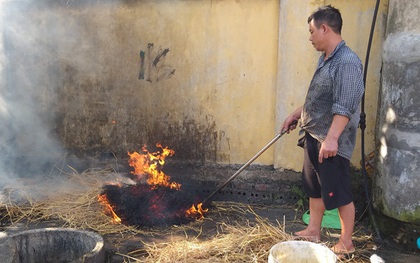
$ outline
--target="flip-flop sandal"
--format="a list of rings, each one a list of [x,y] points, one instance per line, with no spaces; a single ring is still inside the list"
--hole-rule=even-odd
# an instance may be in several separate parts
[[[334,252],[339,259],[349,259],[353,258],[355,252],[355,248],[349,250],[345,249],[337,249],[335,245],[329,249]]]

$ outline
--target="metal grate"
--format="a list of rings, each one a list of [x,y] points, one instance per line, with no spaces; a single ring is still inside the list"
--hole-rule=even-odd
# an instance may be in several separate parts
[[[231,183],[227,185],[211,198],[214,201],[232,201],[253,204],[270,204],[293,205],[299,200],[299,196],[291,191],[293,185],[282,182],[280,183],[273,182],[269,183],[263,183],[243,182]],[[191,191],[193,191],[198,195],[204,198],[208,196],[220,186],[214,182],[209,182],[197,181],[192,183],[193,186],[189,186]]]

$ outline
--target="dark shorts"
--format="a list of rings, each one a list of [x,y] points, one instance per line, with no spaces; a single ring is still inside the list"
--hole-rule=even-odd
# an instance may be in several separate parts
[[[300,144],[304,149],[304,161],[302,173],[303,183],[303,187],[308,196],[314,198],[322,198],[325,206],[328,211],[350,203],[353,201],[351,190],[350,174],[349,170],[350,166],[350,161],[347,159],[338,155],[330,158],[324,159],[322,163],[318,163],[318,156],[321,145],[322,144],[307,133],[306,132],[304,140],[300,139]]]

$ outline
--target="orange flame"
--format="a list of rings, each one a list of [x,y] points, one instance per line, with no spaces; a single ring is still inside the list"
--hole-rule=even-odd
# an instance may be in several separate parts
[[[98,195],[98,200],[104,207],[104,211],[107,215],[108,214],[112,215],[113,219],[112,220],[113,223],[117,223],[117,224],[121,223],[121,219],[114,211],[114,210],[111,205],[110,205],[107,197],[106,194],[102,194],[104,195]]]
[[[139,180],[142,176],[146,175],[148,176],[147,180],[147,184],[153,186],[159,186],[170,187],[171,189],[180,190],[181,184],[174,182],[170,182],[170,177],[162,172],[159,168],[165,164],[165,158],[172,155],[176,152],[166,147],[164,148],[159,142],[155,145],[160,148],[161,148],[161,152],[157,152],[151,153],[147,150],[145,144],[142,148],[142,151],[146,154],[140,154],[136,152],[128,153],[130,157],[129,161],[129,165],[134,168],[133,174],[137,175]],[[194,205],[184,213],[188,218],[194,218],[198,217],[198,219],[203,218],[205,213],[208,212],[208,209],[202,209],[202,202],[196,206]]]
[[[163,150],[159,152],[150,153],[146,148],[146,146],[143,146],[142,150],[146,154],[140,154],[136,152],[130,153],[127,154],[130,156],[129,165],[135,169],[130,173],[137,175],[139,180],[142,176],[146,175],[148,176],[147,180],[147,184],[153,186],[159,186],[170,187],[168,188],[179,190],[182,185],[174,182],[170,182],[170,177],[160,170],[158,169],[163,166],[165,162],[165,158],[168,156],[172,156],[175,152],[167,147],[163,148],[163,147],[159,142],[155,145]]]
[[[191,208],[186,211],[186,216],[190,218],[195,218],[200,219],[204,218],[204,214],[208,212],[208,209],[203,209],[202,207],[202,203],[199,203],[197,206],[197,207],[193,204]]]

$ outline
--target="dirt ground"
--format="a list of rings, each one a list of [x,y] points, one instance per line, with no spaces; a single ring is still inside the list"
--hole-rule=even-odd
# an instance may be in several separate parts
[[[165,227],[159,227],[154,229],[155,235],[144,235],[138,234],[122,238],[120,235],[107,235],[103,236],[105,243],[106,263],[135,262],[152,262],[140,257],[144,248],[144,243],[155,244],[168,242],[175,239],[183,240],[187,236],[200,236],[200,239],[206,240],[211,239],[220,233],[220,222],[239,224],[245,225],[251,223],[255,220],[255,215],[267,219],[274,224],[280,223],[285,225],[286,232],[292,233],[306,226],[301,219],[302,215],[302,211],[297,211],[295,206],[282,206],[274,205],[270,206],[262,205],[249,205],[231,202],[217,202],[217,209],[210,210],[204,219],[179,228],[175,226]],[[383,242],[375,241],[371,230],[365,227],[365,222],[357,222],[354,237],[356,247],[356,251],[352,258],[343,260],[340,262],[381,262],[383,261],[371,261],[370,258],[375,255],[381,258],[384,262],[401,263],[415,263],[420,262],[420,250],[409,249],[406,245],[395,242],[394,237],[386,237]],[[26,225],[25,223],[21,223],[11,226],[2,226],[1,230],[9,233],[13,233],[24,230],[48,227],[61,227],[63,223],[57,220]],[[322,244],[329,246],[337,240],[339,234],[339,230],[331,229],[323,229],[322,236]],[[138,251],[135,255],[131,257],[133,251]]]
[[[224,189],[212,199],[216,203],[220,202],[225,209],[210,211],[200,223],[200,237],[210,239],[218,234],[218,222],[227,222],[247,224],[255,219],[255,214],[249,212],[248,206],[259,216],[266,219],[274,224],[280,222],[284,224],[286,232],[291,233],[306,227],[302,219],[302,215],[308,208],[303,196],[299,190],[300,180],[300,174],[292,171],[278,171],[269,167],[250,166],[239,175]],[[352,171],[354,193],[356,209],[356,223],[354,237],[356,252],[353,257],[343,262],[371,262],[370,258],[377,256],[385,262],[405,263],[420,262],[420,250],[416,246],[416,240],[420,235],[419,227],[396,222],[381,215],[375,215],[381,232],[378,236],[373,229],[367,210],[363,182],[360,170],[354,169]],[[185,165],[174,165],[166,168],[165,173],[171,175],[175,181],[182,181],[186,176],[191,180],[214,182],[219,185],[237,171],[240,166],[207,166],[201,167]],[[116,247],[109,243],[109,262],[122,262],[121,256],[111,254],[117,249],[121,255],[140,248],[139,243],[142,237],[138,236],[121,244]],[[339,230],[329,229],[323,229],[322,243],[328,246],[335,243],[339,235]],[[148,237],[148,242],[166,242],[160,237],[156,239]],[[244,207],[239,214],[236,209],[229,209],[229,206],[236,207]],[[281,192],[281,195],[274,195],[273,191]],[[186,235],[181,231],[179,239]],[[252,199],[248,196],[256,191]],[[198,234],[191,230],[190,235]],[[260,194],[259,198],[255,198],[258,192]],[[271,198],[260,198],[265,195]],[[246,192],[248,198],[243,198]],[[240,196],[235,195],[236,190]]]
[[[187,237],[195,237],[199,240],[211,240],[222,233],[222,223],[245,227],[256,222],[257,217],[266,220],[274,225],[283,225],[286,233],[290,234],[305,227],[302,217],[307,208],[304,198],[294,186],[300,179],[297,173],[285,171],[280,172],[273,169],[261,167],[252,167],[247,170],[225,190],[215,196],[210,209],[203,219],[180,226],[157,227],[152,230],[153,234],[136,234],[123,236],[118,234],[108,235],[103,235],[105,243],[106,263],[129,262],[154,262],[145,259],[146,252],[145,247],[151,244],[164,244],[174,240],[183,240]],[[420,227],[398,222],[376,214],[376,218],[379,226],[381,239],[375,234],[364,203],[360,177],[354,170],[356,181],[354,186],[356,191],[355,201],[357,212],[357,220],[354,233],[354,240],[356,247],[356,251],[352,257],[341,262],[372,262],[415,263],[420,262],[420,250],[416,245],[416,240],[420,235]],[[210,189],[227,178],[236,171],[238,167],[210,167],[205,168],[201,167],[180,166],[169,168],[168,173],[176,180],[180,180],[187,175],[190,180],[199,180],[206,179],[214,184],[204,183],[204,187],[210,185]],[[29,229],[48,227],[60,227],[64,225],[60,220],[54,220],[45,222],[29,223],[21,222],[11,225],[5,222],[0,226],[0,230],[9,233],[13,233]],[[322,232],[322,244],[330,246],[336,242],[339,236],[339,230],[324,228]],[[199,191],[205,190],[204,194],[209,194],[208,188],[198,188]],[[372,256],[383,260],[371,261]],[[268,262],[268,252],[265,260],[256,262]],[[276,196],[273,191],[282,192]],[[240,262],[228,260],[219,262]],[[194,262],[186,260],[185,263]]]
[[[371,230],[367,229],[363,222],[359,222],[356,226],[354,237],[356,247],[356,251],[352,258],[344,259],[341,262],[382,262],[380,261],[371,261],[370,258],[375,255],[381,258],[384,262],[403,263],[415,263],[420,262],[420,250],[408,249],[406,245],[402,244],[396,243],[392,237],[388,237],[381,242],[375,241]],[[274,224],[278,221],[286,226],[286,232],[292,233],[305,227],[305,225],[301,219],[302,211],[296,211],[295,207],[285,206],[271,206],[253,205],[251,207],[254,212],[260,216],[267,219]],[[218,211],[210,212],[201,223],[200,232],[201,237],[205,239],[210,239],[217,234],[217,222],[230,222],[246,224],[255,219],[255,215],[249,212],[245,216],[242,212],[237,214],[233,208],[231,211],[223,210],[223,214]],[[141,244],[139,247],[139,242],[142,238],[140,235],[115,246],[109,242],[107,247],[108,253],[108,262],[123,262],[123,258],[112,251],[117,251],[121,254],[126,255],[131,251],[141,249]],[[335,243],[339,235],[339,230],[331,229],[323,229],[322,239],[321,243],[329,246]],[[158,237],[147,237],[148,242],[167,242],[166,238]],[[242,204],[232,203],[225,203],[223,207],[235,206],[233,207],[243,206]],[[186,234],[181,232],[178,238],[183,239]],[[105,240],[112,240],[112,237],[106,237]],[[199,234],[192,231],[189,235]],[[172,233],[170,238],[174,238],[174,233]]]

